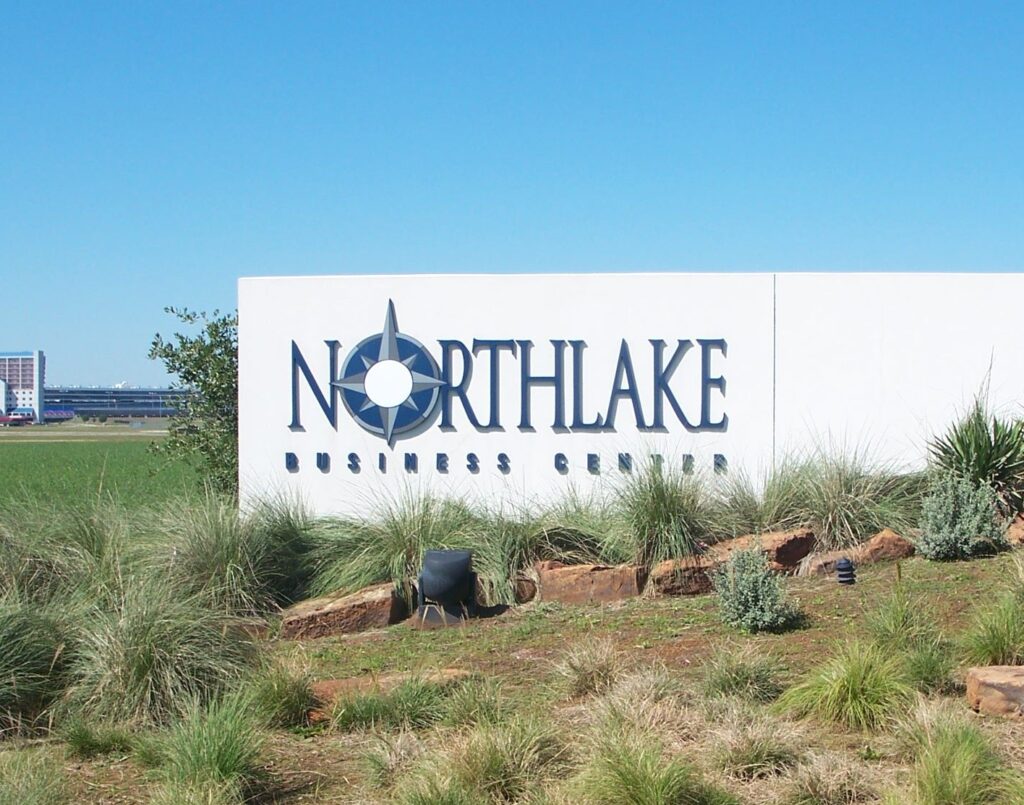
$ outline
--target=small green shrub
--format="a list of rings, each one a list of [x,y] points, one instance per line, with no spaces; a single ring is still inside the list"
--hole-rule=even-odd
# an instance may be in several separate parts
[[[331,725],[336,731],[349,732],[362,729],[394,730],[405,727],[412,728],[426,727],[443,719],[446,712],[446,700],[451,691],[451,686],[424,680],[413,679],[400,684],[390,691],[375,691],[341,697],[334,704],[331,717]]]
[[[566,683],[570,696],[581,696],[600,693],[608,689],[614,682],[621,669],[619,656],[612,641],[608,639],[587,639],[572,646],[564,652],[562,658],[555,666],[555,670]]]
[[[727,624],[748,632],[779,631],[794,623],[798,614],[794,607],[787,601],[780,578],[770,570],[766,554],[757,547],[751,549],[735,551],[721,567],[712,573],[711,579],[718,601],[721,617]]]
[[[924,501],[922,509],[921,534],[917,542],[917,550],[927,558],[935,560],[958,560],[993,554],[1008,547],[1004,525],[997,521],[997,501],[994,492],[988,486],[977,486],[968,479],[944,472],[935,478]]]
[[[929,445],[929,453],[935,466],[946,473],[960,477],[976,488],[993,489],[1003,514],[1019,513],[1024,507],[1024,423],[1008,421],[991,414],[983,390],[968,413]]]
[[[260,720],[255,714],[251,697],[244,695],[230,695],[204,704],[194,699],[188,704],[181,719],[173,724],[167,734],[161,738],[161,773],[169,783],[188,786],[222,786],[244,788],[260,777],[258,762],[263,742]]]
[[[133,751],[135,745],[134,734],[123,726],[106,723],[94,723],[79,717],[73,717],[62,726],[59,735],[66,742],[70,755],[80,758],[90,758],[114,753],[127,754]]]
[[[766,702],[774,700],[783,691],[779,677],[781,669],[777,662],[752,647],[722,644],[717,647],[703,665],[703,690],[707,696],[737,696],[754,702]]]
[[[261,715],[268,726],[282,728],[302,726],[307,723],[309,713],[315,702],[309,673],[305,671],[296,671],[279,664],[274,664],[257,675],[250,684],[252,692],[254,709]]]
[[[704,781],[694,768],[678,759],[666,757],[660,745],[649,738],[631,738],[627,740],[609,736],[597,748],[595,755],[582,772],[578,781],[579,801],[609,805],[738,805],[738,800],[726,792]]]
[[[38,750],[19,750],[0,754],[0,805],[62,805],[68,801],[67,781],[60,766],[52,757]]]
[[[897,715],[909,705],[913,692],[908,673],[901,657],[877,645],[853,642],[840,647],[834,656],[800,683],[784,692],[779,700],[780,707],[803,716],[813,716],[827,722],[837,723],[853,729],[876,730],[888,726]]]
[[[552,727],[535,719],[516,716],[501,724],[482,724],[469,733],[461,753],[454,759],[452,768],[454,779],[463,790],[475,792],[493,801],[516,802],[536,788],[542,779],[564,767],[567,749],[559,733]]]
[[[971,663],[979,665],[1015,665],[1024,664],[1024,612],[1017,597],[1011,593],[1005,593],[995,602],[979,610],[963,636],[963,641],[966,657]]]

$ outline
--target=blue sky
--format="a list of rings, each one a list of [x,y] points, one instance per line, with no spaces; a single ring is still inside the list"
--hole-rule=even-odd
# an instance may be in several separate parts
[[[153,333],[174,328],[164,305],[233,309],[238,276],[335,273],[715,270],[1022,270],[1024,263],[1024,13],[1016,4],[660,3],[16,3],[0,1],[0,272],[8,304],[0,308],[0,349],[44,348],[53,383],[164,383],[163,370],[144,356]]]

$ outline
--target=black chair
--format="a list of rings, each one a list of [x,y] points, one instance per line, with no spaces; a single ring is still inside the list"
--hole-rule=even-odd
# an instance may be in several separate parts
[[[447,625],[449,618],[454,618],[458,623],[476,614],[475,592],[477,575],[472,571],[472,552],[467,550],[427,550],[424,554],[421,572],[418,578],[418,614],[421,622],[426,622],[430,609],[438,615],[442,624]]]

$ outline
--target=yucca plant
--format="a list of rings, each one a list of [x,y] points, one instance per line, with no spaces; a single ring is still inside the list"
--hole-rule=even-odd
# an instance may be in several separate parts
[[[936,467],[964,478],[976,486],[986,486],[992,488],[997,496],[1003,513],[1009,515],[1024,510],[1024,423],[1002,419],[989,411],[986,394],[978,395],[971,409],[958,421],[951,425],[945,434],[936,437],[929,445],[930,458]]]

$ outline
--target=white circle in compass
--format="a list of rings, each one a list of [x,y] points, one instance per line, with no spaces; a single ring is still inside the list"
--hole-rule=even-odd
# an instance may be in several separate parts
[[[374,364],[367,370],[364,382],[366,395],[377,406],[388,408],[401,405],[408,399],[413,390],[414,382],[411,370],[398,360],[383,360]]]

